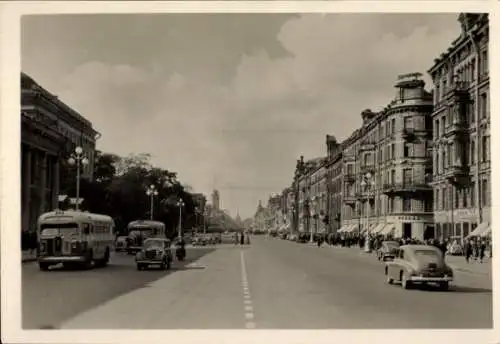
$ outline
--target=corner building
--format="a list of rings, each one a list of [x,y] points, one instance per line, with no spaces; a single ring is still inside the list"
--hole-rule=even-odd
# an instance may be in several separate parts
[[[357,130],[346,140],[342,143],[343,149],[342,159],[344,164],[343,177],[343,203],[341,232],[355,233],[392,234],[397,237],[412,237],[418,239],[434,237],[432,188],[430,184],[432,176],[432,148],[431,144],[432,132],[432,94],[425,90],[425,84],[418,72],[400,76],[395,86],[397,90],[396,97],[385,109],[377,113],[367,110],[362,112],[362,127]]]
[[[443,54],[435,60],[429,72],[434,84],[433,140],[434,144],[433,157],[434,161],[433,176],[434,208],[436,227],[436,237],[443,239],[462,239],[475,230],[475,234],[491,232],[491,172],[489,86],[488,50],[489,40],[489,22],[487,14],[461,14],[458,19],[462,29],[461,34]]]
[[[82,178],[92,179],[94,170],[95,151],[96,141],[100,135],[92,126],[91,122],[86,119],[36,82],[25,73],[21,73],[21,189],[22,231],[35,230],[37,220],[40,214],[52,210],[57,207],[61,181],[61,164],[73,153],[76,146],[82,146],[84,155],[89,159],[89,164],[82,166]]]

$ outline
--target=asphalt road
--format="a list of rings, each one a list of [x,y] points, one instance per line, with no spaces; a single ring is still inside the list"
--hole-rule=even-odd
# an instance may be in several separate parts
[[[75,315],[92,308],[120,295],[143,287],[149,283],[166,276],[181,272],[186,265],[213,251],[213,248],[188,249],[186,261],[182,262],[174,261],[171,270],[163,271],[154,269],[142,272],[138,272],[135,267],[134,256],[123,253],[117,253],[112,256],[110,264],[106,267],[89,270],[67,270],[57,267],[47,272],[40,271],[35,263],[22,264],[22,323],[24,329],[57,328],[61,322]]]
[[[254,237],[250,246],[224,245],[208,253],[205,248],[199,260],[165,276],[164,272],[137,272],[131,265],[131,257],[116,258],[116,266],[94,271],[41,273],[33,266],[23,268],[23,274],[30,285],[23,284],[25,326],[38,327],[47,324],[66,329],[239,329],[246,328],[269,329],[369,329],[418,328],[492,328],[492,308],[491,275],[456,272],[456,281],[449,292],[416,289],[404,290],[399,286],[386,284],[382,263],[356,249],[317,247],[261,237]]]

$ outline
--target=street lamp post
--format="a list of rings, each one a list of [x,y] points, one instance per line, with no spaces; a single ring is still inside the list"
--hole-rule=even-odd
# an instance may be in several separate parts
[[[76,201],[75,208],[78,212],[79,209],[80,197],[80,178],[81,170],[80,172],[81,166],[86,166],[89,162],[88,158],[84,156],[83,152],[83,148],[79,146],[78,145],[75,149],[74,153],[72,153],[67,162],[71,165],[76,165],[77,172],[76,179]]]
[[[153,220],[154,204],[154,197],[158,195],[158,191],[156,190],[155,185],[152,184],[148,187],[146,191],[146,196],[147,194],[150,198],[150,220]]]
[[[179,219],[178,234],[179,240],[182,236],[182,208],[185,204],[183,200],[181,199],[177,202],[177,206],[179,207]]]
[[[312,207],[313,211],[312,213],[314,220],[315,218],[314,226],[310,226],[311,230],[310,241],[310,243],[313,243],[314,241],[313,235],[314,237],[313,228],[316,226],[317,220],[315,217],[316,215],[316,204],[317,202],[315,198],[313,198],[312,201]]]
[[[198,230],[198,218],[199,208],[197,207],[194,208],[195,216],[195,234],[197,234]]]
[[[372,175],[369,171],[363,177],[363,181],[362,179],[361,184],[363,191],[363,192],[367,192],[369,193],[373,184]],[[371,216],[370,212],[369,214],[370,207],[368,206],[366,210],[366,222],[365,226],[366,230],[368,230],[369,222],[369,216]],[[367,193],[365,198],[366,202],[369,206],[369,196]]]

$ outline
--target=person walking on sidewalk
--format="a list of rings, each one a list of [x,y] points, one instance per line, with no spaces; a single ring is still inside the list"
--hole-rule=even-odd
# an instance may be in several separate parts
[[[486,245],[484,241],[482,241],[480,242],[479,251],[479,259],[480,263],[482,263],[485,256],[485,253]]]
[[[473,253],[473,250],[472,245],[470,240],[467,240],[465,246],[464,250],[465,252],[465,258],[467,263],[469,263],[471,257]]]

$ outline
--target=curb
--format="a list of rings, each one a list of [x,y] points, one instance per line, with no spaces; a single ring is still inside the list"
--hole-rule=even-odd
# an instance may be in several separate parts
[[[22,264],[36,261],[38,259],[34,258],[26,258],[22,259]]]

